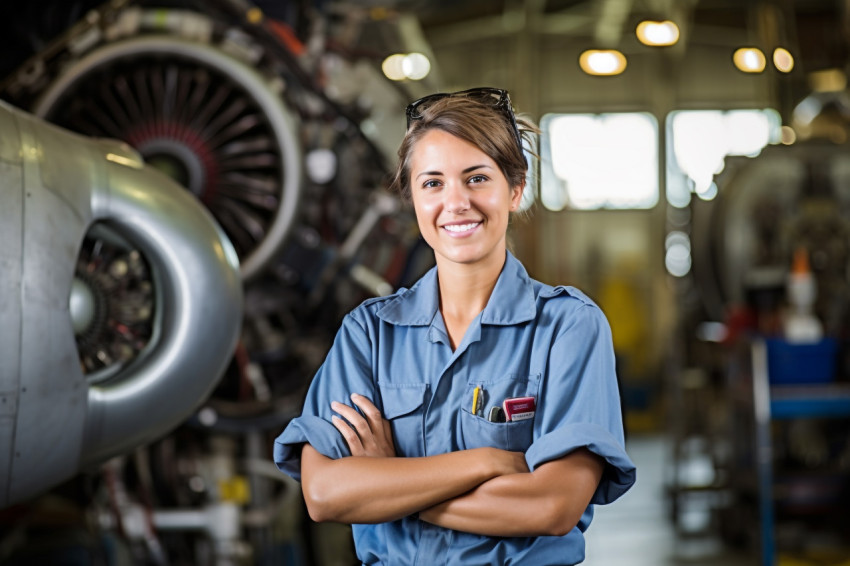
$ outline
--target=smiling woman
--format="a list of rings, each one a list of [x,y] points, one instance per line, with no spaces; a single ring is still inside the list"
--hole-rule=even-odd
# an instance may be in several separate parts
[[[394,188],[412,200],[422,237],[434,249],[436,266],[409,289],[365,302],[346,316],[334,344],[311,385],[300,417],[292,421],[275,442],[275,462],[283,471],[302,481],[308,511],[315,520],[352,523],[359,560],[366,564],[469,563],[577,564],[584,559],[584,535],[592,517],[592,505],[613,502],[635,483],[635,468],[625,452],[610,330],[604,315],[592,301],[574,287],[553,287],[531,279],[520,262],[505,248],[509,214],[519,208],[525,184],[526,162],[522,152],[522,135],[531,126],[515,119],[507,91],[483,87],[458,93],[430,95],[413,103],[407,108],[408,130],[400,149]]]

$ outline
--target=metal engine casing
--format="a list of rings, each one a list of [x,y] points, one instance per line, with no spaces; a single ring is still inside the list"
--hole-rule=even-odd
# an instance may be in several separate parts
[[[242,312],[242,287],[236,253],[220,228],[193,196],[165,176],[145,165],[137,153],[121,142],[83,138],[0,102],[0,259],[0,421],[0,508],[25,500],[68,479],[81,470],[161,436],[182,422],[211,392],[231,357],[240,331]],[[96,223],[102,223],[133,243],[150,265],[156,301],[154,335],[139,355],[98,382],[84,375],[78,356],[69,304],[76,263],[85,234]]]
[[[281,251],[297,220],[302,198],[303,170],[298,118],[282,97],[286,82],[268,70],[261,47],[248,36],[199,13],[185,10],[147,9],[122,0],[105,3],[56,40],[49,56],[38,54],[0,84],[0,96],[47,121],[82,135],[120,139],[135,149],[147,163],[165,172],[194,194],[212,214],[237,251],[243,281],[247,283],[263,272]]]

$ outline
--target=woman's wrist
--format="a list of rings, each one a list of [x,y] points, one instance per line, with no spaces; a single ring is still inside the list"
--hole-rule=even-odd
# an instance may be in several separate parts
[[[504,455],[500,454],[501,450],[490,447],[481,447],[470,450],[479,471],[479,476],[482,482],[504,474],[506,470],[504,463]]]

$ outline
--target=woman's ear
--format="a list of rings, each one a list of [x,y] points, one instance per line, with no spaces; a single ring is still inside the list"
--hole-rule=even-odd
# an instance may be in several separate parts
[[[523,179],[521,183],[511,189],[512,193],[511,196],[510,211],[514,212],[518,209],[521,202],[523,193],[526,185],[525,179]]]

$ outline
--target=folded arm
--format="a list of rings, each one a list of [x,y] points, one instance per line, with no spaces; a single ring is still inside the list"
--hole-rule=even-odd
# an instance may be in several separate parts
[[[396,458],[388,423],[369,400],[354,394],[351,399],[364,415],[346,405],[334,403],[332,408],[345,418],[334,417],[333,422],[351,449],[352,457],[332,459],[321,454],[308,443],[303,446],[301,459],[303,492],[310,516],[317,521],[333,521],[349,523],[375,523],[391,521],[419,511],[421,519],[443,527],[492,536],[521,536],[564,535],[576,526],[600,482],[604,467],[603,459],[583,448],[541,465],[533,472],[529,472],[522,453],[490,448],[480,448],[418,458]]]
[[[310,445],[306,443],[302,450],[302,487],[309,514],[316,521],[333,521],[349,523],[378,523],[398,519],[465,492],[492,478],[524,466],[521,453],[511,453],[495,449],[483,448],[418,458],[401,458],[354,456],[334,460],[323,456]]]
[[[398,519],[462,494],[495,477],[528,471],[523,454],[491,448],[481,448],[419,458],[400,458],[395,456],[389,425],[372,403],[362,396],[352,395],[352,401],[363,411],[364,417],[347,405],[334,403],[333,408],[346,419],[334,417],[333,422],[345,438],[352,453],[351,457],[332,459],[321,454],[308,443],[303,446],[301,455],[302,487],[309,514],[316,521],[333,521],[349,523],[379,523]]]
[[[499,476],[483,483],[471,491],[438,504],[420,513],[420,519],[443,527],[490,536],[532,536],[549,535],[562,536],[576,526],[600,482],[604,468],[604,460],[585,449],[579,449],[563,457],[540,465],[534,472]]]

